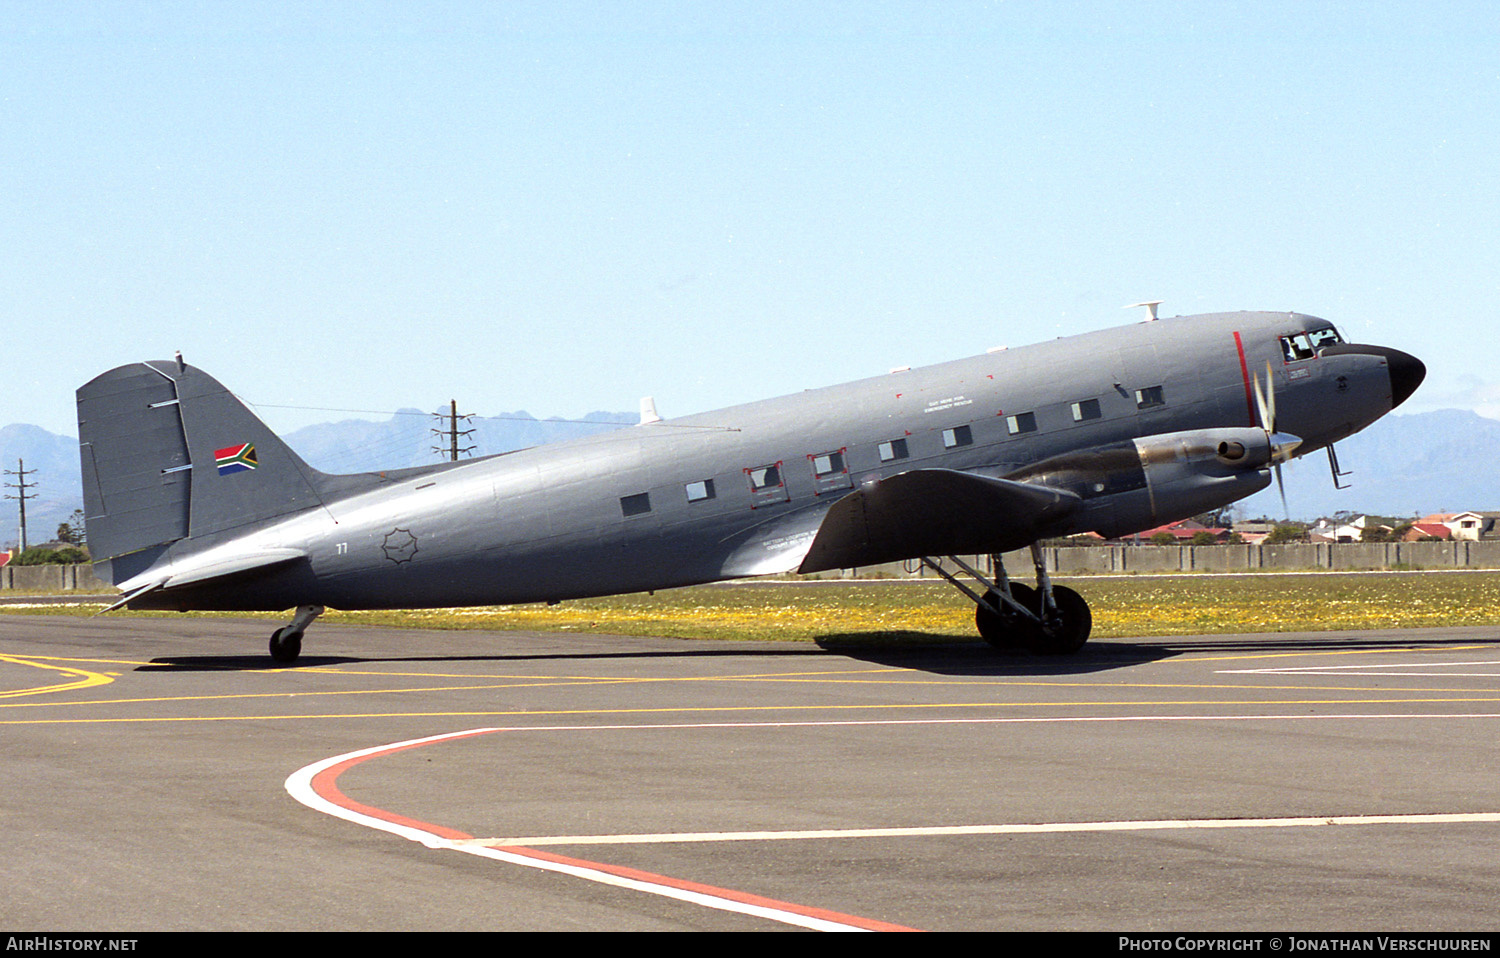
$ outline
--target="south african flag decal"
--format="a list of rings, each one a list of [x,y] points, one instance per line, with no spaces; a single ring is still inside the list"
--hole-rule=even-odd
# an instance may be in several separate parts
[[[256,469],[258,465],[255,448],[251,442],[215,450],[215,458],[218,474],[222,476]]]

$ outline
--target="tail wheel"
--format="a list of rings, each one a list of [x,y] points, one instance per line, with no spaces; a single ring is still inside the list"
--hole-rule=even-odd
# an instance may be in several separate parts
[[[1070,654],[1078,651],[1086,642],[1091,632],[1092,616],[1088,604],[1076,591],[1064,586],[1053,586],[1053,596],[1057,611],[1056,618],[1049,622],[1045,628],[1033,628],[1025,643],[1029,650],[1036,653],[1049,655]]]
[[[986,592],[986,601],[1002,610],[997,614],[982,604],[976,607],[976,628],[987,643],[998,649],[1012,649],[1031,646],[1034,634],[1040,635],[1040,627],[1005,604],[996,590]],[[1012,583],[1010,587],[1012,598],[1020,605],[1035,612],[1040,609],[1040,596],[1033,588],[1019,583]]]

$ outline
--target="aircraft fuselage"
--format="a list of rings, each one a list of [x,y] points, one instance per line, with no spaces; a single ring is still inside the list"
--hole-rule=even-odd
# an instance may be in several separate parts
[[[1289,338],[1330,327],[1325,321],[1299,314],[1257,312],[1178,317],[1094,332],[443,467],[416,470],[255,527],[226,527],[174,542],[152,566],[156,573],[258,551],[300,553],[305,560],[229,583],[222,579],[146,594],[132,607],[266,609],[313,604],[349,609],[520,603],[659,589],[797,568],[831,504],[878,480],[917,469],[957,470],[988,477],[1022,476],[1038,462],[1149,437],[1198,430],[1259,429],[1253,382],[1269,368],[1278,408],[1276,430],[1302,438],[1299,455],[1323,447],[1369,425],[1405,398],[1401,352],[1333,343],[1300,358]],[[1128,510],[1101,481],[1095,498],[1036,532],[1062,536],[1130,521],[1141,528],[1203,512],[1202,502],[1135,490]],[[1270,483],[1269,469],[1248,472],[1209,497],[1236,499]],[[997,531],[985,550],[1014,548],[1013,536]]]

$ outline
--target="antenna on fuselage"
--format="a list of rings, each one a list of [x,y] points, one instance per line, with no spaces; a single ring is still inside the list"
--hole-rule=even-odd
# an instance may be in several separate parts
[[[1143,307],[1148,310],[1148,317],[1147,321],[1156,321],[1158,317],[1157,307],[1164,301],[1147,301],[1128,305],[1124,308],[1130,309]]]
[[[640,424],[645,425],[662,421],[662,417],[658,414],[655,406],[654,397],[648,396],[640,399]]]

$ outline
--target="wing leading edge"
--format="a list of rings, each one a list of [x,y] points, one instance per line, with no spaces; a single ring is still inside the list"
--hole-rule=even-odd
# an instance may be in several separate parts
[[[920,556],[1002,552],[1032,543],[1048,526],[1078,510],[1082,499],[1073,493],[1042,486],[945,469],[917,469],[869,483],[835,503],[826,514],[798,571],[805,573],[878,564]]]

